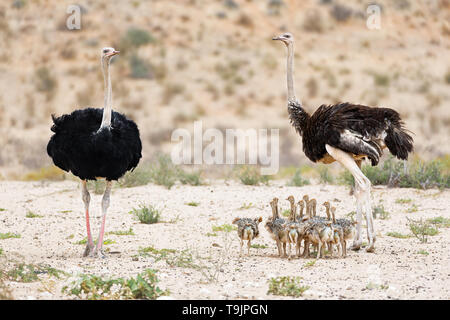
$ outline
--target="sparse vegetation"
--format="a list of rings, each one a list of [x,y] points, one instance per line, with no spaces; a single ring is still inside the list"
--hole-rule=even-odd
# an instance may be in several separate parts
[[[397,232],[390,232],[386,233],[387,236],[403,239],[409,238],[412,236],[410,235],[404,234]]]
[[[161,215],[160,211],[153,206],[151,205],[140,204],[138,208],[133,208],[132,210],[132,214],[135,215],[140,222],[146,224],[151,224],[159,222]]]
[[[196,207],[201,203],[192,201],[185,204],[189,206],[191,206]]]
[[[309,185],[310,183],[310,182],[307,178],[303,178],[301,173],[301,169],[297,169],[291,180],[289,181],[288,185],[291,186],[300,186]]]
[[[324,165],[320,165],[317,169],[319,174],[320,179],[320,183],[325,183],[331,184],[334,182],[334,178],[330,172],[328,167]]]
[[[129,28],[126,33],[122,38],[120,42],[120,47],[122,51],[126,48],[137,48],[144,45],[154,42],[155,40],[151,34],[145,30],[136,28]]]
[[[131,227],[130,226],[129,230],[110,231],[105,234],[108,235],[116,235],[120,236],[125,235],[135,235],[135,234]]]
[[[168,291],[160,289],[157,285],[158,281],[156,271],[157,270],[147,269],[145,271],[139,274],[134,278],[125,279],[123,278],[113,278],[105,279],[99,276],[82,274],[79,279],[72,282],[70,287],[68,286],[63,287],[62,292],[70,294],[82,299],[96,300],[115,299],[155,299],[161,296],[169,294]]]
[[[390,213],[385,210],[384,205],[380,204],[381,205],[374,206],[373,209],[372,214],[374,218],[375,219],[379,218],[383,220],[385,220],[390,218]]]
[[[298,297],[302,296],[304,292],[310,288],[309,286],[303,286],[301,283],[302,277],[293,277],[285,276],[283,277],[270,278],[269,283],[269,288],[267,293],[280,296],[289,296]]]
[[[428,241],[428,236],[433,236],[438,234],[438,228],[433,224],[427,221],[423,221],[422,219],[418,220],[415,220],[407,218],[408,222],[408,225],[413,235],[423,243],[427,243]]]
[[[404,204],[413,202],[412,201],[412,199],[396,199],[395,203],[400,204]]]
[[[265,175],[261,175],[258,167],[244,165],[239,168],[238,167],[237,173],[239,180],[245,185],[258,185],[261,183],[268,184],[269,180],[269,176]]]
[[[27,181],[31,181],[48,180],[57,181],[64,180],[65,178],[65,172],[59,168],[53,165],[48,167],[44,167],[38,170],[29,172],[22,177],[22,180]]]
[[[215,232],[229,232],[237,230],[236,226],[235,226],[228,224],[225,224],[217,226],[212,226],[212,231]]]
[[[450,218],[446,218],[441,216],[438,217],[432,218],[426,220],[428,224],[429,223],[432,224],[438,227],[450,228]]]
[[[55,277],[60,280],[61,275],[67,276],[68,274],[66,272],[48,266],[42,265],[27,264],[23,263],[19,263],[14,266],[14,268],[6,272],[6,277],[10,280],[18,282],[25,282],[25,283],[38,281],[39,279],[38,274],[47,274]]]
[[[260,249],[265,249],[269,247],[267,245],[255,244],[251,244],[251,248]]]
[[[313,259],[313,260],[307,262],[302,266],[305,268],[309,268],[315,265],[315,264],[317,260]]]
[[[129,58],[130,77],[132,78],[143,79],[152,79],[153,77],[150,64],[149,64],[144,60],[140,58],[137,54],[132,54]]]
[[[27,210],[26,217],[29,218],[40,218],[44,216],[36,214],[35,213],[29,210]]]
[[[9,232],[5,233],[0,233],[0,240],[8,239],[13,238],[21,238],[20,234],[12,233]]]

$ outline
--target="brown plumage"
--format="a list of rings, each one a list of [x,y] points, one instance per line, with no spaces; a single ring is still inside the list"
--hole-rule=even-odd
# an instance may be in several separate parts
[[[266,230],[270,233],[271,237],[276,241],[278,252],[280,257],[286,257],[286,245],[288,242],[288,234],[286,231],[285,226],[287,222],[285,219],[279,217],[278,198],[274,198],[270,203],[272,210],[272,216],[267,221],[265,225]]]
[[[413,151],[413,140],[406,130],[398,112],[390,108],[372,107],[344,102],[333,105],[322,105],[311,115],[305,110],[299,100],[295,97],[293,77],[294,42],[293,35],[288,32],[272,39],[281,41],[286,45],[288,53],[287,60],[288,113],[291,124],[301,136],[305,155],[313,162],[331,163],[337,161],[350,171],[355,179],[355,195],[357,199],[357,219],[358,223],[357,234],[353,247],[354,251],[359,249],[362,243],[361,228],[361,215],[364,211],[367,222],[367,230],[369,243],[366,250],[370,252],[374,251],[374,245],[376,238],[373,223],[372,211],[370,201],[370,180],[366,178],[360,169],[362,159],[368,158],[373,166],[377,165],[385,147],[399,159],[406,160],[409,153]]]
[[[237,230],[238,236],[240,239],[240,253],[242,254],[243,241],[247,239],[248,255],[250,248],[252,240],[259,236],[259,231],[258,224],[262,221],[262,217],[257,218],[253,219],[249,218],[240,218],[238,217],[233,220],[232,224],[236,224],[238,228]]]

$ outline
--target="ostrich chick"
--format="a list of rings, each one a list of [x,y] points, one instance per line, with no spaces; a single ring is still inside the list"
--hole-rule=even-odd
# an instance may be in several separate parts
[[[336,221],[334,213],[336,208],[334,207],[331,208],[331,211],[332,218],[330,216],[330,207],[331,207],[330,202],[327,201],[323,203],[323,205],[326,209],[326,215],[327,213],[328,220],[332,220],[332,225],[331,225],[333,232],[333,237],[331,241],[329,243],[329,250],[332,256],[333,254],[333,245],[339,246],[338,247],[338,254],[342,256],[344,256],[346,245],[344,238],[344,234],[343,227],[339,224]]]
[[[324,246],[328,243],[332,241],[333,237],[333,231],[331,225],[333,223],[329,222],[315,221],[308,226],[306,230],[306,235],[308,242],[305,247],[305,251],[307,250],[309,243],[311,243],[317,246],[317,259],[324,256]],[[309,255],[309,250],[307,252]]]
[[[305,206],[305,202],[303,200],[299,200],[301,201],[298,201],[299,209],[300,207],[299,214],[299,220],[302,221],[303,219],[303,213]]]
[[[347,246],[346,242],[347,240],[351,240],[355,237],[356,230],[355,225],[357,224],[356,220],[355,222],[345,218],[335,219],[335,212],[336,208],[332,206],[331,211],[331,213],[333,217],[333,220],[335,220],[337,225],[341,226],[343,230],[343,243],[342,241],[343,247],[343,255],[345,258],[346,254],[346,250]]]
[[[306,209],[306,213],[312,217],[315,217],[316,215],[316,209],[317,203],[316,199],[309,199],[309,197],[308,195],[304,195],[303,200],[305,201]],[[309,214],[312,213],[312,215]]]
[[[300,243],[302,238],[300,234],[299,233],[299,229],[300,225],[297,220],[296,213],[296,206],[294,197],[291,194],[287,199],[290,203],[290,214],[288,222],[286,225],[286,231],[288,235],[289,247],[289,258],[293,257],[292,256],[291,254],[292,252],[291,248],[292,244],[296,244],[296,250],[297,256],[300,256]]]
[[[280,257],[286,257],[286,245],[288,242],[288,237],[287,233],[285,229],[286,220],[279,217],[278,204],[278,198],[274,198],[270,203],[272,210],[272,216],[267,221],[265,225],[266,230],[270,233],[271,237],[275,240],[277,245],[278,251]],[[283,248],[283,254],[282,251],[282,246]]]
[[[253,219],[247,218],[238,218],[238,217],[233,220],[232,224],[237,224],[238,228],[237,232],[240,239],[240,254],[242,255],[243,246],[244,240],[247,240],[247,244],[248,250],[247,254],[249,255],[249,251],[251,246],[251,241],[256,238],[259,234],[258,224],[262,221],[262,217],[257,218]]]

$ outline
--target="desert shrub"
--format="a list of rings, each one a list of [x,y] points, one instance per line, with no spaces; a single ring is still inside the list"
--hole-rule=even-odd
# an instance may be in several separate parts
[[[407,218],[408,222],[408,225],[413,235],[423,243],[424,243],[428,242],[428,236],[433,236],[437,234],[438,234],[438,228],[433,224],[426,220],[424,222],[422,219],[418,220],[415,220]]]
[[[144,30],[136,28],[129,28],[126,33],[122,38],[120,42],[120,47],[122,51],[126,48],[137,48],[143,45],[145,45],[154,42],[155,40],[152,35],[148,32]]]
[[[322,165],[317,168],[319,175],[320,183],[328,183],[330,184],[334,182],[334,178],[332,174],[330,172],[328,167],[324,165]]]
[[[311,32],[322,33],[324,30],[324,26],[320,12],[321,11],[315,10],[310,10],[306,12],[306,13],[303,24],[303,29],[306,31]]]
[[[130,76],[131,78],[144,79],[152,79],[153,75],[151,71],[151,67],[145,60],[141,59],[138,55],[134,54],[132,54],[129,59]]]
[[[134,187],[148,184],[152,179],[152,172],[151,168],[149,164],[141,164],[132,171],[128,171],[118,182],[119,186],[122,187]]]
[[[6,273],[6,277],[10,280],[17,282],[22,282],[26,283],[38,281],[39,279],[38,274],[47,274],[56,278],[60,279],[61,275],[69,275],[65,272],[48,266],[42,265],[27,264],[23,263],[20,263],[15,265],[13,269],[8,270]]]
[[[159,222],[161,215],[160,211],[153,206],[151,205],[147,205],[141,204],[140,203],[139,208],[133,208],[131,212],[134,216],[135,215],[140,222],[146,224],[151,224]]]
[[[379,219],[385,220],[390,218],[390,213],[385,210],[384,205],[381,204],[374,207],[373,208],[372,214],[374,219],[381,218]]]
[[[64,171],[57,167],[53,165],[48,167],[44,167],[38,170],[29,172],[22,177],[21,180],[28,181],[50,180],[55,181],[64,180],[66,176]]]
[[[156,161],[152,163],[152,181],[157,184],[166,186],[169,189],[174,185],[177,179],[178,172],[178,168],[172,163],[171,158],[167,155],[161,154],[156,157]]]
[[[352,9],[344,5],[338,4],[334,4],[330,12],[331,16],[337,21],[340,22],[344,22],[351,18],[352,14],[353,14]]]
[[[283,277],[270,278],[269,283],[269,288],[267,293],[280,296],[289,296],[298,297],[302,296],[305,291],[310,287],[301,285],[301,277],[291,277],[285,276]]]
[[[440,216],[438,217],[427,219],[427,222],[432,224],[438,227],[446,227],[446,228],[450,227],[450,218],[447,218]]]
[[[199,171],[187,172],[181,169],[179,169],[179,181],[183,184],[187,184],[195,186],[197,186],[202,184],[201,175],[201,171]]]
[[[448,71],[447,72],[444,77],[444,80],[446,84],[450,84],[450,70]]]
[[[0,240],[8,239],[13,238],[21,238],[21,235],[16,233],[7,232],[5,233],[0,233]]]
[[[41,67],[36,70],[35,75],[35,81],[36,89],[41,92],[51,93],[56,89],[57,85],[57,81],[50,73],[49,69],[46,67]]]
[[[258,167],[252,166],[242,165],[244,166],[239,167],[237,173],[239,180],[245,185],[258,185],[261,183],[268,184],[269,178],[269,176],[265,175],[261,175],[260,171]]]
[[[301,169],[297,169],[294,174],[292,178],[289,182],[288,185],[291,186],[300,186],[309,185],[310,183],[310,182],[307,178],[303,178],[301,174]]]
[[[115,278],[103,279],[102,277],[94,275],[81,275],[78,280],[72,281],[70,289],[68,285],[63,287],[62,292],[65,293],[76,296],[82,299],[96,300],[113,299],[155,299],[163,295],[167,295],[169,292],[161,289],[157,286],[158,280],[156,274],[157,270],[147,269],[145,271],[139,274],[134,278],[125,279],[123,278]]]

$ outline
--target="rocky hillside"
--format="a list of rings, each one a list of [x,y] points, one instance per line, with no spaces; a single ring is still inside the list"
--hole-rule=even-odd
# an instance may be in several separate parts
[[[193,129],[193,121],[202,119],[204,128],[280,128],[281,165],[290,165],[308,162],[301,151],[301,143],[287,121],[285,73],[285,48],[270,38],[287,29],[296,36],[295,78],[297,94],[312,113],[319,105],[346,101],[392,107],[401,113],[409,129],[415,133],[416,153],[427,160],[450,153],[450,146],[447,141],[450,129],[450,0],[432,1],[391,0],[377,1],[381,11],[381,28],[373,31],[366,27],[368,1],[306,0],[226,0],[78,1],[81,9],[81,30],[67,30],[67,8],[73,1],[41,0],[7,0],[0,3],[0,178],[19,179],[24,173],[51,164],[44,148],[50,136],[51,113],[60,114],[88,106],[103,106],[103,83],[100,65],[100,48],[110,45],[121,51],[112,66],[114,108],[134,119],[139,125],[144,146],[144,157],[149,159],[155,152],[171,150],[170,136],[175,128]]]

